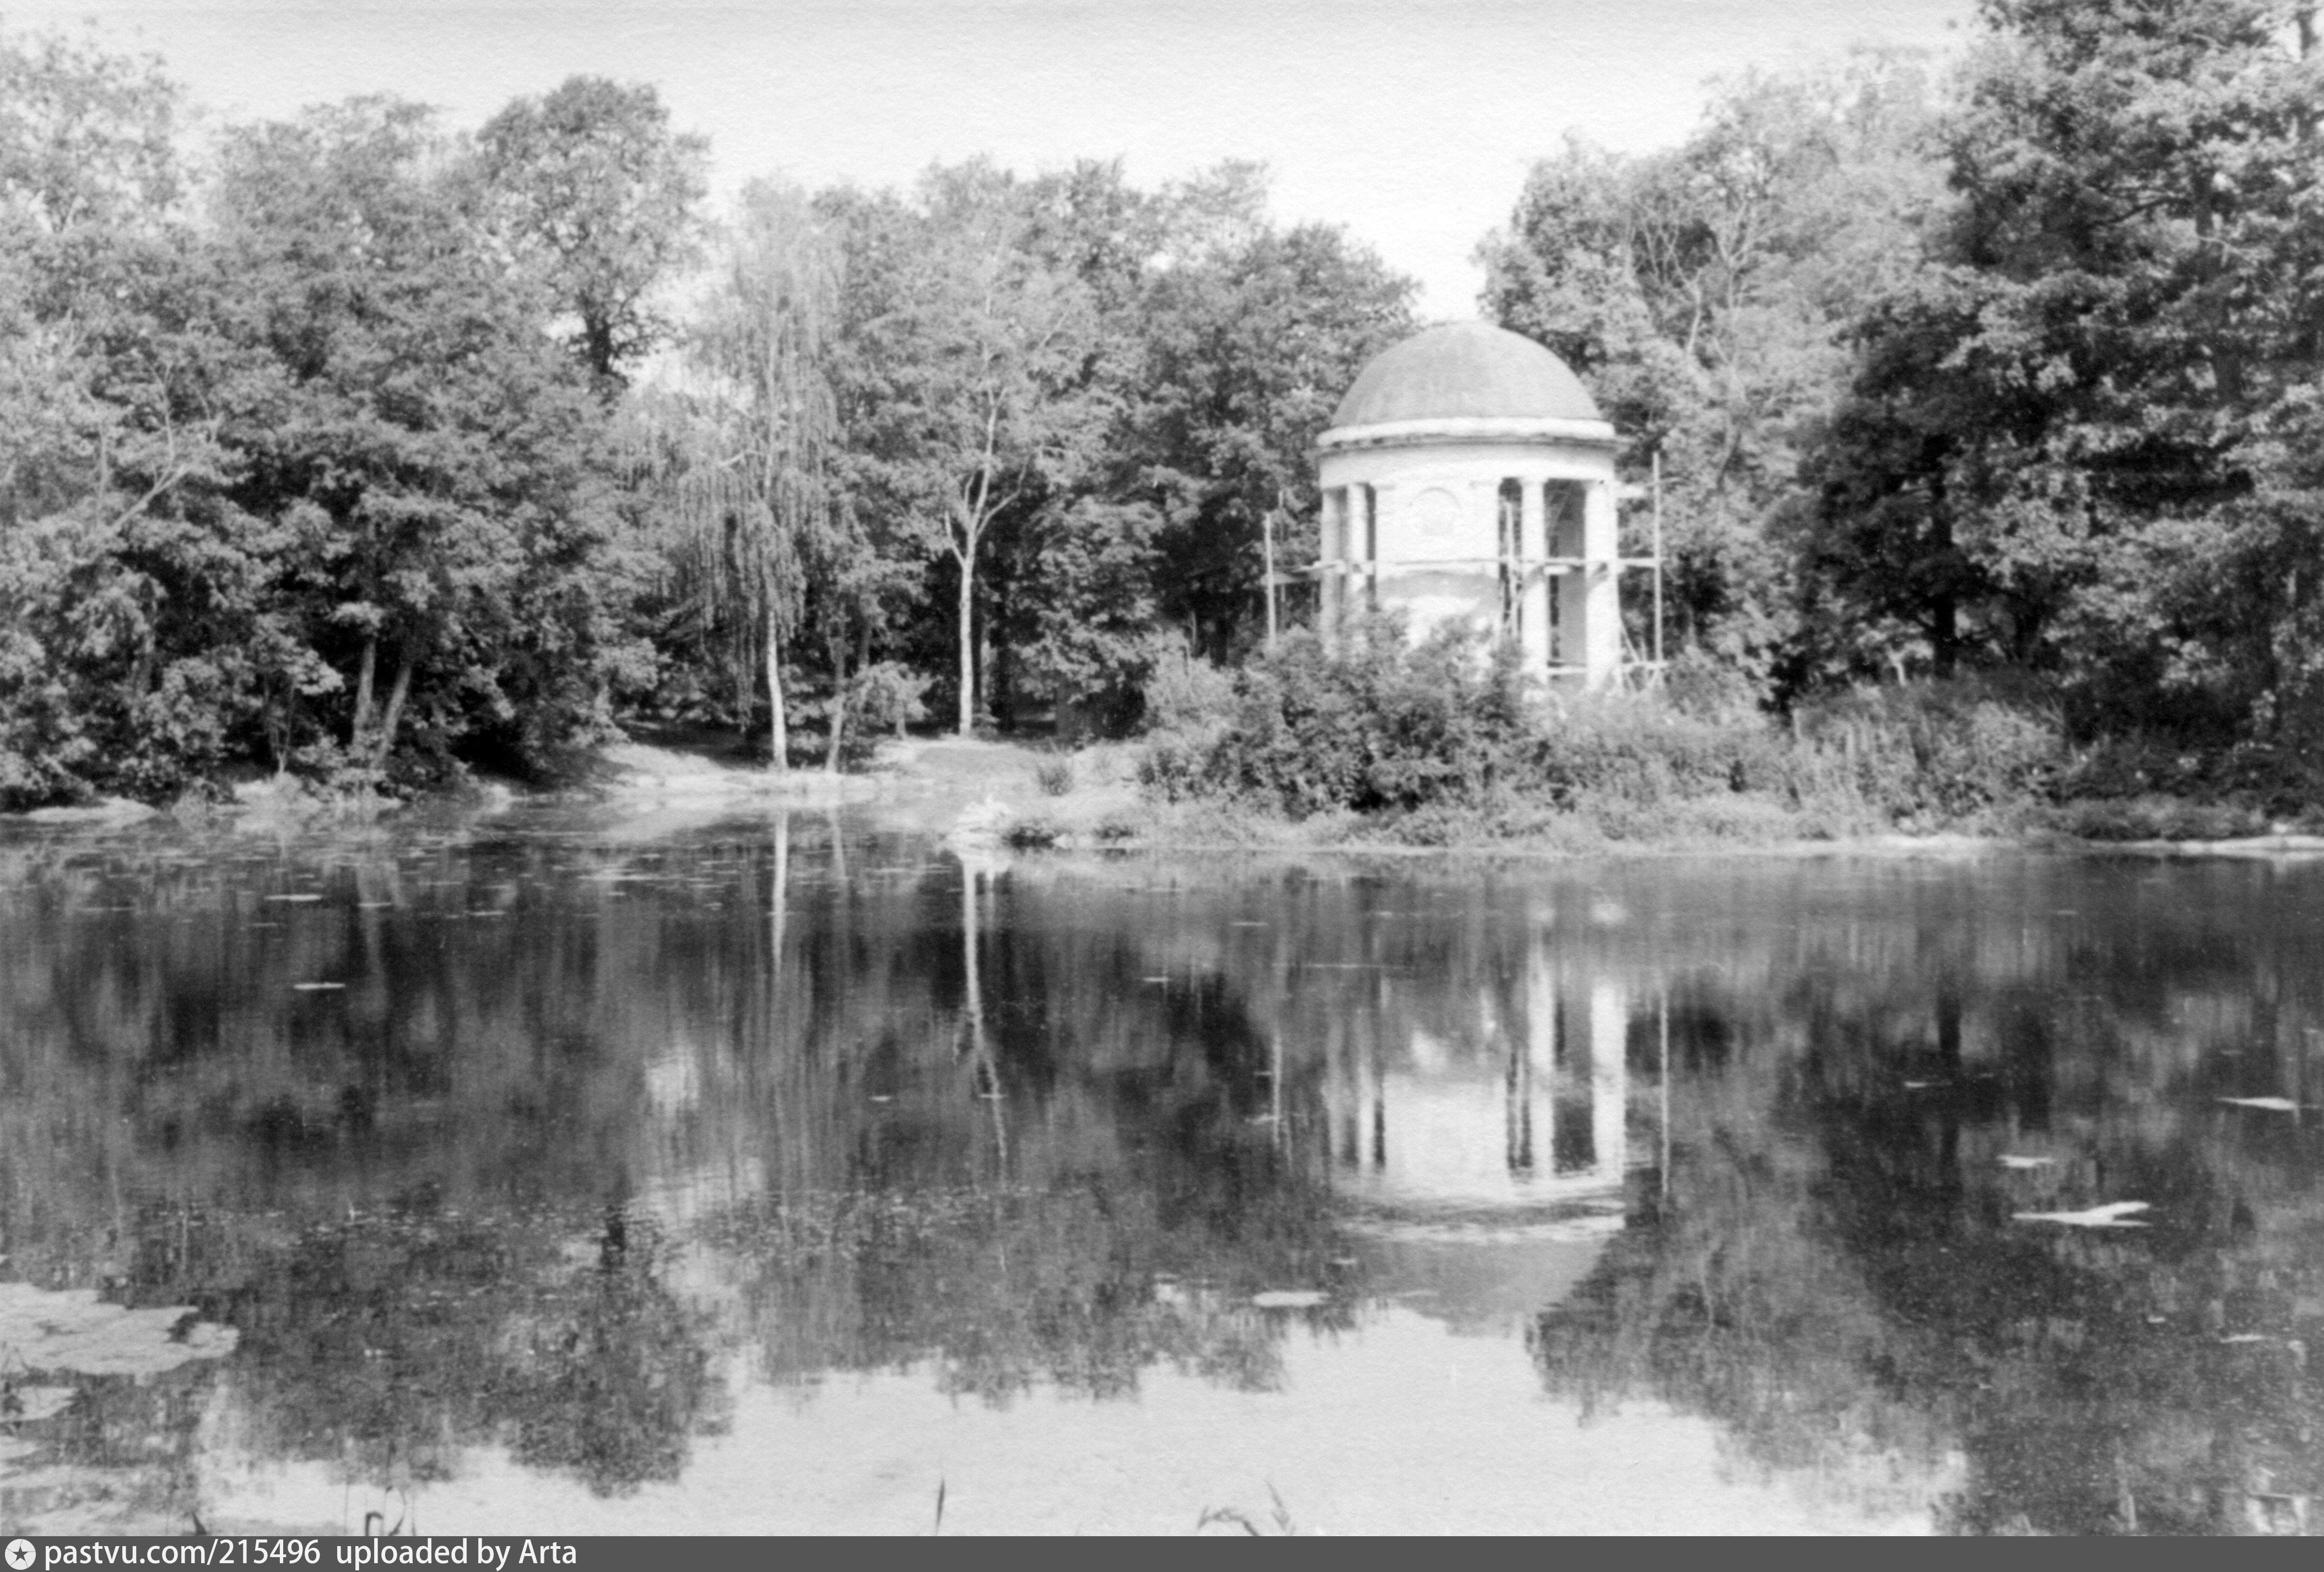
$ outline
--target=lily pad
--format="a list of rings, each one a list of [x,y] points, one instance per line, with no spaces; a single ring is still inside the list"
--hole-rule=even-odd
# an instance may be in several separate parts
[[[198,1312],[190,1306],[132,1309],[101,1302],[95,1289],[47,1290],[25,1282],[0,1282],[0,1364],[36,1372],[144,1376],[172,1369],[196,1359],[223,1357],[234,1350],[239,1335],[233,1328],[201,1320],[179,1328]]]

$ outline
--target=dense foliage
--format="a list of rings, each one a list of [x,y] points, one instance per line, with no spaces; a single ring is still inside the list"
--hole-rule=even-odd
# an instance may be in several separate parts
[[[408,790],[477,768],[551,773],[627,714],[770,731],[779,765],[802,722],[835,767],[862,738],[939,712],[963,727],[1056,716],[1066,728],[1129,726],[1171,622],[1223,658],[1253,643],[1267,516],[1290,544],[1313,510],[1305,450],[1365,357],[1408,329],[1409,287],[1336,232],[1270,222],[1258,170],[1236,166],[1153,192],[1096,163],[1028,180],[981,162],[934,170],[908,193],[749,186],[724,225],[705,212],[706,144],[675,129],[652,87],[579,77],[456,135],[420,106],[376,97],[226,130],[201,180],[180,158],[180,96],[158,66],[56,37],[0,37],[0,806],[214,788],[238,769],[287,769],[343,789]]]
[[[1339,230],[1272,221],[1259,170],[1235,163],[1147,190],[1098,161],[1026,178],[980,161],[934,168],[906,191],[750,184],[719,223],[705,207],[708,152],[645,87],[578,77],[460,135],[384,97],[227,130],[198,180],[178,155],[180,97],[157,66],[53,36],[0,39],[0,804],[185,792],[254,767],[399,791],[478,767],[547,773],[628,718],[738,729],[782,767],[810,748],[833,768],[899,724],[1130,730],[1174,661],[1248,662],[1267,630],[1266,542],[1294,566],[1314,550],[1311,442],[1363,360],[1411,328],[1409,286]],[[1857,685],[1954,679],[2077,758],[2166,757],[2297,796],[2324,714],[2324,583],[2312,565],[2324,506],[2324,301],[2312,19],[2282,0],[1985,0],[1974,47],[1945,65],[1893,51],[1720,83],[1695,134],[1649,157],[1570,145],[1531,170],[1508,225],[1481,245],[1486,312],[1569,359],[1626,436],[1625,476],[1656,493],[1671,562],[1665,599],[1682,711],[1788,712],[1796,739],[1849,708],[1952,717],[1951,698],[1844,699]],[[1528,711],[1509,671],[1437,649],[1398,671],[1335,666],[1296,639],[1252,669],[1233,746],[1203,769],[1295,811],[1471,798]],[[2144,786],[2155,772],[2080,767],[2043,778]],[[1386,731],[1346,731],[1334,706],[1360,703]]]
[[[605,413],[542,329],[554,308],[534,273],[518,263],[467,150],[416,106],[370,98],[227,133],[207,188],[181,201],[167,135],[175,95],[147,68],[55,43],[8,46],[7,70],[39,86],[0,126],[0,288],[8,315],[5,484],[0,495],[0,798],[22,804],[103,789],[166,796],[246,760],[362,786],[438,777],[463,755],[539,767],[606,725],[608,685],[646,652],[622,625],[624,590],[602,454]]]
[[[1165,799],[1216,798],[1295,821],[1355,814],[1398,841],[1424,844],[1505,839],[1580,847],[1592,841],[1815,840],[1894,826],[2015,830],[2063,824],[2048,804],[2058,797],[2153,795],[2096,778],[2117,761],[2071,749],[2056,705],[2043,691],[1990,677],[1833,692],[1797,704],[1787,731],[1711,693],[1678,693],[1667,700],[1620,694],[1543,694],[1505,648],[1488,658],[1476,635],[1446,629],[1414,646],[1386,619],[1332,650],[1304,632],[1205,686],[1168,672],[1148,697],[1158,721],[1141,758],[1142,784]],[[2120,809],[2079,819],[2071,828],[2126,839],[2147,819]],[[2211,816],[2184,826],[2196,834],[2248,828]]]
[[[2308,7],[2255,0],[1987,0],[1975,48],[1941,74],[1907,57],[1863,53],[1839,69],[1729,83],[1685,146],[1648,159],[1621,159],[1578,146],[1535,169],[1509,226],[1486,243],[1489,310],[1572,357],[1633,439],[1628,467],[1643,481],[1659,454],[1672,555],[1672,622],[1680,643],[1760,679],[1763,695],[1787,703],[1837,683],[2006,669],[2052,684],[2077,734],[2156,732],[2184,747],[2306,749],[2317,736],[2314,431],[2324,294],[2319,292],[2314,32]]]

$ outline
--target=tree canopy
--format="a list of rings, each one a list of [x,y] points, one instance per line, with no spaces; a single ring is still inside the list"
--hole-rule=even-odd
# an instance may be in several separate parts
[[[1144,188],[1101,160],[1026,176],[984,161],[935,166],[902,190],[752,182],[714,209],[707,152],[647,85],[580,75],[460,133],[420,106],[374,97],[225,130],[198,176],[180,153],[186,102],[159,65],[78,35],[0,34],[0,790],[8,804],[204,789],[253,765],[396,791],[483,767],[543,773],[624,718],[734,727],[781,765],[804,731],[832,767],[871,733],[939,710],[952,727],[1130,728],[1160,660],[1245,658],[1268,628],[1268,551],[1295,568],[1316,547],[1311,444],[1366,358],[1413,330],[1413,286],[1342,230],[1272,217],[1262,168],[1234,162]],[[2319,253],[2312,18],[2276,0],[1987,0],[1973,45],[1950,62],[1893,50],[1724,79],[1680,146],[1634,156],[1572,142],[1540,161],[1480,252],[1485,313],[1563,355],[1622,433],[1625,479],[1659,486],[1676,680],[1778,707],[1862,679],[2008,670],[2053,686],[2081,731],[2159,730],[2186,747],[2299,747],[2324,720],[2319,582]]]

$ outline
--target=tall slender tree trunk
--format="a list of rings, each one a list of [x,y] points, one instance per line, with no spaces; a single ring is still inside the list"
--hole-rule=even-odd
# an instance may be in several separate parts
[[[1944,476],[1941,469],[1932,479],[1931,494],[1935,550],[1941,563],[1944,583],[1931,598],[1929,627],[1933,674],[1937,678],[1950,678],[1956,670],[1960,646],[1960,609],[1957,587],[1960,567],[1956,553],[1956,539]]]
[[[414,655],[408,648],[401,657],[375,741],[372,762],[374,768],[383,768],[393,745],[401,713],[405,705],[414,666]]]
[[[770,606],[767,613],[764,645],[767,685],[770,704],[770,773],[781,774],[788,769],[788,718],[780,673],[779,650],[775,613]]]
[[[361,656],[354,714],[348,744],[351,751],[359,749],[371,726],[377,641],[376,634],[366,638]]]
[[[1960,646],[1959,623],[1959,603],[1956,596],[1949,591],[1941,593],[1932,600],[1930,627],[1932,675],[1940,678],[1950,678],[1958,668]]]
[[[959,689],[957,716],[957,735],[964,739],[973,735],[976,694],[974,650],[973,630],[973,542],[956,553],[961,568],[958,612]]]
[[[838,772],[842,753],[849,694],[849,671],[844,637],[835,637],[830,642],[834,677],[825,771],[829,776]]]
[[[746,745],[752,721],[757,679],[754,641],[746,628],[733,634],[733,700],[740,741]]]

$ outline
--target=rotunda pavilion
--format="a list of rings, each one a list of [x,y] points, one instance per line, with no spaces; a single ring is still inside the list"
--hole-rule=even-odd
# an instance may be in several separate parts
[[[1595,688],[1618,682],[1627,662],[1618,595],[1618,573],[1655,560],[1619,558],[1616,520],[1615,431],[1570,367],[1538,342],[1474,320],[1429,328],[1379,354],[1359,374],[1316,443],[1323,514],[1317,565],[1322,634],[1335,643],[1360,610],[1405,608],[1413,639],[1456,618],[1518,642],[1529,670]]]

